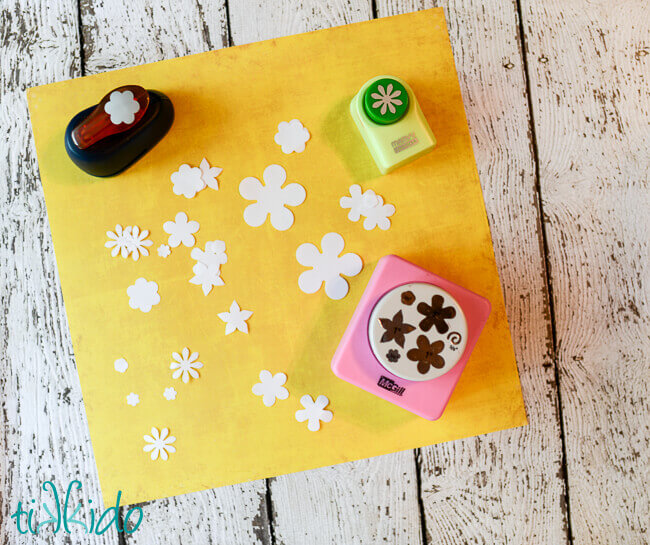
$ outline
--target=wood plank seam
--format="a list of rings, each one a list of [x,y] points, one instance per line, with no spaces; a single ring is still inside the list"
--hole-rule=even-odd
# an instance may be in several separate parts
[[[530,83],[528,55],[521,0],[516,0],[518,24],[518,38],[523,66],[523,70],[526,93],[531,150],[534,167],[534,183],[536,202],[535,204],[538,210],[540,242],[540,249],[544,258],[543,263],[544,268],[543,272],[548,298],[545,305],[549,313],[551,346],[549,346],[550,358],[553,363],[554,369],[556,396],[556,408],[559,422],[562,453],[561,468],[565,491],[561,499],[565,522],[565,530],[567,542],[573,545],[573,538],[571,528],[571,518],[567,461],[567,452],[560,384],[556,325],[553,291],[550,271],[549,252],[541,189],[538,148]]]

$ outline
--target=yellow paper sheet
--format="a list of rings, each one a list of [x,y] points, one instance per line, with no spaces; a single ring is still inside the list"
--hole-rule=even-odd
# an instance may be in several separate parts
[[[526,418],[493,249],[443,12],[436,9],[145,65],[31,89],[28,96],[42,180],[68,318],[104,499],[110,503],[120,489],[126,504],[319,467],[522,425]],[[329,362],[379,258],[391,252],[487,297],[493,312],[442,419],[429,422],[336,378]],[[177,117],[168,135],[140,161],[117,177],[97,180],[77,169],[66,156],[62,142],[66,124],[75,113],[97,102],[107,91],[129,83],[163,91],[173,102]],[[351,98],[367,79],[380,74],[397,74],[411,85],[439,143],[432,153],[386,176],[380,175],[347,110]],[[363,272],[350,280],[350,294],[335,302],[320,291],[309,296],[298,289],[298,277],[304,269],[295,259],[296,248],[303,242],[317,243],[330,230],[344,235],[347,250],[363,257]],[[239,182],[246,176],[261,178],[265,166],[280,163],[292,180],[306,187],[307,201],[294,209],[295,225],[282,233],[267,223],[257,229],[244,224],[242,213],[248,203],[238,193]],[[161,226],[181,211],[200,223],[196,247],[216,239],[226,241],[228,261],[221,269],[225,284],[204,297],[200,287],[190,284],[193,263],[189,248],[178,246],[166,260],[154,250],[168,239]],[[364,230],[362,222],[352,223],[338,203],[353,182],[372,189],[397,207],[390,231]],[[170,176],[184,162],[197,167],[203,157],[222,169],[219,190],[205,189],[192,200],[173,194]],[[110,256],[105,233],[119,223],[151,230],[152,254],[137,261]],[[315,434],[293,418],[303,394],[328,396],[334,419]],[[290,397],[268,409],[251,391],[261,369],[287,373]],[[313,135],[304,153],[284,155],[273,139],[279,122],[299,118]],[[147,314],[129,308],[126,290],[139,276],[158,282],[161,302]],[[142,437],[153,427],[171,429],[177,451],[167,462],[150,460]],[[171,354],[187,346],[200,354],[200,378],[187,384],[172,379]],[[248,320],[250,335],[237,332],[227,336],[217,314],[227,310],[234,299],[255,314]],[[112,363],[123,356],[131,364],[125,374],[116,373]],[[139,393],[141,402],[134,408],[124,401],[129,392]],[[167,401],[162,394],[171,385],[179,392],[175,401]]]

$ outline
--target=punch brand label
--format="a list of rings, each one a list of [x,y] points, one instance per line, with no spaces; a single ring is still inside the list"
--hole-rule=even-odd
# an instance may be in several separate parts
[[[381,375],[377,384],[377,385],[382,388],[392,392],[401,397],[406,388],[400,386],[391,379]]]
[[[391,142],[391,145],[395,153],[398,153],[408,148],[418,144],[419,140],[414,132],[412,132],[398,139]]]

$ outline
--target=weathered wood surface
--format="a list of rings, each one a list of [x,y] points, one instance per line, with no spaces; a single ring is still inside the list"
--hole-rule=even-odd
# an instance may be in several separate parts
[[[529,70],[532,109],[538,150],[539,174],[555,320],[560,391],[566,447],[571,526],[575,545],[598,543],[647,544],[650,540],[650,501],[647,489],[650,482],[650,415],[648,397],[650,382],[650,214],[650,105],[648,79],[650,72],[650,3],[640,0],[623,2],[559,1],[536,2],[526,0],[521,3]]]

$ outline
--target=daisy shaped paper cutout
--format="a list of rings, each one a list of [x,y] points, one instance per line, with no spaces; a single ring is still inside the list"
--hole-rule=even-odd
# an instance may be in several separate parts
[[[138,405],[140,401],[139,395],[135,393],[132,392],[126,396],[126,400],[127,404],[134,407]]]
[[[329,403],[328,397],[320,394],[314,401],[310,395],[305,395],[301,397],[300,401],[304,408],[295,412],[295,417],[298,422],[308,421],[308,429],[314,432],[319,430],[321,421],[326,423],[331,422],[333,415],[331,411],[324,409]]]
[[[169,388],[165,388],[163,395],[164,398],[169,401],[175,400],[177,395],[177,391],[172,387],[167,387]]]
[[[127,370],[129,366],[128,362],[124,358],[120,358],[114,361],[114,370],[120,373],[125,373]]]
[[[176,437],[169,435],[169,431],[167,427],[159,431],[156,427],[152,427],[151,431],[151,435],[143,435],[144,440],[147,444],[143,447],[143,451],[150,452],[151,460],[155,461],[159,458],[164,461],[166,461],[171,453],[175,453],[177,449],[171,444],[176,441]]]
[[[107,231],[106,234],[109,239],[105,244],[105,248],[112,248],[111,255],[114,257],[120,255],[124,258],[128,257],[130,250],[129,244],[131,227],[129,226],[123,229],[121,225],[117,224],[114,231]]]
[[[127,288],[127,294],[129,297],[129,306],[133,309],[138,309],[146,313],[151,311],[152,307],[156,305],[160,302],[161,298],[158,292],[158,286],[156,282],[152,281],[147,281],[145,278],[141,277],[135,281],[135,283]]]
[[[169,246],[165,244],[161,244],[157,249],[157,252],[159,256],[164,258],[168,257],[171,253],[171,250]]]
[[[371,97],[377,100],[372,104],[372,108],[380,108],[380,112],[382,116],[386,114],[387,108],[393,115],[396,111],[395,106],[401,106],[403,101],[398,98],[402,92],[401,90],[393,90],[393,84],[389,83],[385,89],[383,85],[378,85],[377,90],[379,92],[372,92]]]
[[[389,217],[395,213],[395,206],[391,204],[384,204],[383,198],[370,189],[363,192],[357,183],[349,187],[350,196],[345,196],[340,199],[340,206],[345,209],[349,209],[348,218],[352,221],[356,222],[363,216],[365,217],[363,225],[366,230],[371,230],[376,227],[385,230],[389,229],[391,225]]]
[[[280,145],[283,153],[290,154],[293,152],[300,153],[304,151],[306,142],[310,139],[310,133],[297,118],[287,122],[281,122],[278,126],[278,131],[274,137],[275,142]]]
[[[328,233],[321,240],[322,254],[317,246],[311,243],[300,244],[296,252],[296,259],[301,265],[313,268],[300,274],[298,281],[299,287],[304,292],[310,294],[317,292],[325,282],[325,292],[332,300],[339,300],[346,296],[349,290],[348,282],[342,276],[355,276],[362,270],[363,264],[361,259],[358,255],[351,253],[340,255],[344,248],[344,239],[339,233]]]
[[[181,243],[187,247],[193,247],[196,241],[194,235],[199,229],[199,223],[196,221],[188,221],[188,215],[184,212],[178,212],[173,221],[168,221],[163,224],[163,230],[169,234],[168,245],[173,248],[178,247]]]
[[[188,383],[190,378],[196,379],[200,378],[197,369],[201,369],[203,366],[202,362],[197,361],[199,356],[198,352],[190,352],[189,347],[184,347],[180,354],[175,351],[172,355],[173,360],[170,365],[170,369],[174,371],[171,378],[176,379],[181,378],[184,383]]]
[[[182,195],[188,198],[192,198],[205,187],[205,183],[202,177],[202,170],[196,167],[192,167],[188,164],[184,164],[179,167],[179,169],[171,175],[171,180],[173,184],[173,192],[177,195]]]
[[[244,219],[247,224],[253,227],[262,226],[269,214],[272,227],[280,231],[284,231],[290,228],[294,222],[294,215],[286,206],[297,206],[303,203],[306,197],[305,187],[297,183],[291,183],[286,186],[282,187],[286,180],[286,171],[282,166],[275,164],[267,167],[263,172],[264,186],[256,177],[247,177],[239,184],[239,191],[243,199],[257,201],[247,206],[244,212]]]
[[[129,124],[133,123],[135,119],[135,115],[140,109],[140,105],[130,89],[122,92],[118,91],[112,92],[108,101],[104,106],[104,111],[109,115],[111,123],[117,125],[122,123]]]
[[[149,235],[149,230],[140,230],[138,226],[132,226],[130,229],[130,233],[126,235],[128,248],[129,248],[133,260],[137,261],[141,255],[144,256],[148,256],[149,252],[147,248],[153,244],[153,242],[147,238]]]
[[[215,190],[219,190],[218,182],[217,178],[223,170],[222,168],[214,167],[210,166],[210,165],[206,158],[203,158],[201,162],[199,167],[201,171],[201,178],[203,182],[203,188],[208,187]]]
[[[259,375],[260,382],[255,384],[252,388],[252,392],[257,396],[262,396],[263,404],[267,407],[272,407],[277,399],[282,400],[289,398],[289,392],[283,385],[286,383],[287,377],[285,373],[278,373],[273,376],[269,370],[262,370]]]
[[[229,312],[223,312],[218,314],[219,318],[226,323],[225,331],[225,335],[228,335],[237,330],[247,334],[248,332],[248,325],[246,321],[252,316],[253,312],[248,310],[241,310],[239,305],[236,301],[232,301]]]

